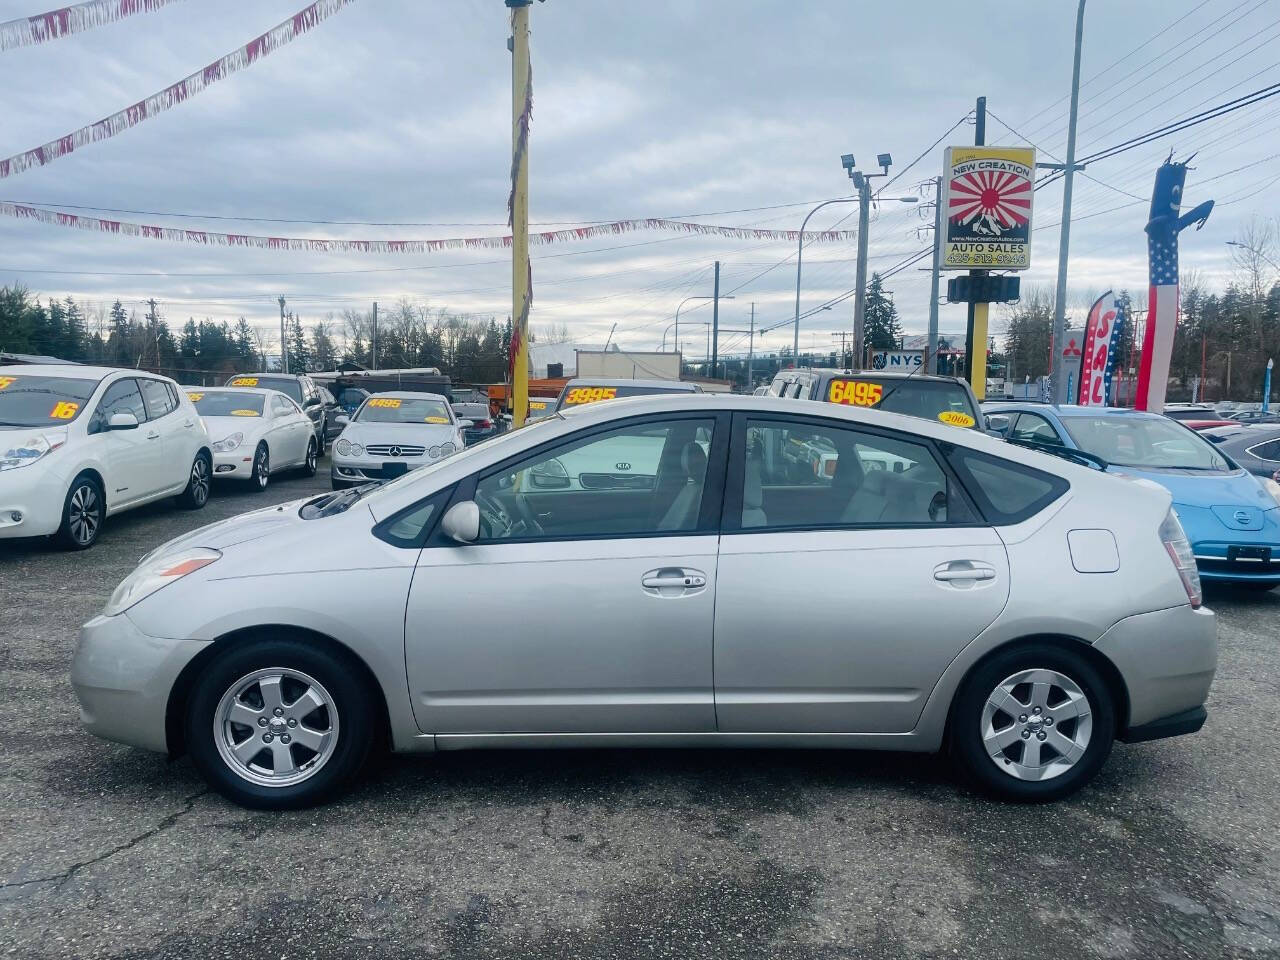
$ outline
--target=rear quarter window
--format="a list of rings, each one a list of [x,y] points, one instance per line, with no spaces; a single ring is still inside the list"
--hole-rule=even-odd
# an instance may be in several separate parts
[[[1020,522],[1038,513],[1065,493],[1070,485],[1065,479],[1015,462],[983,454],[946,443],[944,450],[949,461],[972,496],[985,518],[994,525],[1006,525]]]

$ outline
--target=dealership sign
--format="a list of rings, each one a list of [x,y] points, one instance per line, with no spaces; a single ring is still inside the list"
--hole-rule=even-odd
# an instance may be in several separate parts
[[[894,370],[913,371],[922,366],[924,350],[883,350],[872,353],[872,367],[876,370]]]
[[[942,263],[943,269],[976,269],[1021,270],[1029,267],[1035,152],[1033,147],[951,147],[946,150],[941,201],[944,214]]]

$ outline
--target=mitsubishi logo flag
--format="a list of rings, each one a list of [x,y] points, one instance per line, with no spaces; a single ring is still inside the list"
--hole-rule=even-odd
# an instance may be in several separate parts
[[[1107,406],[1111,400],[1111,384],[1120,332],[1125,318],[1124,302],[1111,291],[1107,291],[1092,306],[1085,326],[1077,403],[1081,405]]]

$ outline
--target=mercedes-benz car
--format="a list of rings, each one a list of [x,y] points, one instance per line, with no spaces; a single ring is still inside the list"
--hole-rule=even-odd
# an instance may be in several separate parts
[[[1215,616],[1202,605],[1196,566],[1167,491],[922,418],[761,397],[684,394],[598,403],[532,424],[388,482],[301,499],[192,531],[152,551],[81,632],[71,671],[84,725],[99,736],[170,754],[188,753],[209,784],[239,803],[264,808],[298,807],[331,796],[354,779],[371,752],[562,746],[749,746],[947,751],[975,784],[1000,797],[1040,802],[1068,795],[1093,779],[1117,738],[1132,742],[1198,731],[1216,662]],[[758,452],[775,433],[780,439],[821,437],[839,456],[831,472],[803,485],[765,474]],[[630,482],[592,484],[600,464],[611,465]],[[504,584],[481,603],[460,600],[485,581]],[[867,457],[892,457],[902,470],[867,468]]]
[[[336,490],[375,481],[390,479],[450,456],[465,446],[464,431],[472,422],[456,418],[448,399],[436,394],[402,391],[375,394],[368,397],[346,424],[331,453],[331,486]]]

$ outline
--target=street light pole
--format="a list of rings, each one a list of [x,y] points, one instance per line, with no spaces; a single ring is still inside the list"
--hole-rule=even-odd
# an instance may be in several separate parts
[[[793,354],[793,366],[798,367],[799,343],[799,331],[802,260],[803,254],[805,229],[810,218],[821,209],[828,205],[840,203],[849,203],[857,201],[857,197],[829,199],[820,203],[810,210],[802,222],[799,234],[797,258],[795,308],[794,321]]]
[[[1062,348],[1065,341],[1065,304],[1069,248],[1073,176],[1076,168],[1075,157],[1084,12],[1086,0],[1079,0],[1076,24],[1074,58],[1067,147],[1064,170],[1064,184],[1055,311],[1052,332],[1054,351],[1052,358],[1052,387],[1054,404],[1062,404],[1068,402]]]
[[[855,181],[859,195],[859,225],[855,304],[853,330],[853,370],[862,370],[865,359],[864,341],[865,337],[865,311],[866,301],[869,218],[871,195],[870,183],[866,175],[859,174]]]
[[[674,325],[674,348],[677,353],[680,349],[679,336],[679,321],[680,311],[684,305],[692,300],[714,300],[715,296],[701,295],[687,297],[681,301],[676,310],[674,324],[669,326],[668,330]],[[718,298],[721,300],[732,300],[736,298],[732,295],[723,295]],[[663,349],[665,352],[665,332],[664,330]]]
[[[938,176],[935,180],[935,213],[930,305],[927,331],[926,374],[936,374],[939,330],[939,292],[942,242],[941,238],[942,216],[941,196],[942,188],[942,178]]]

